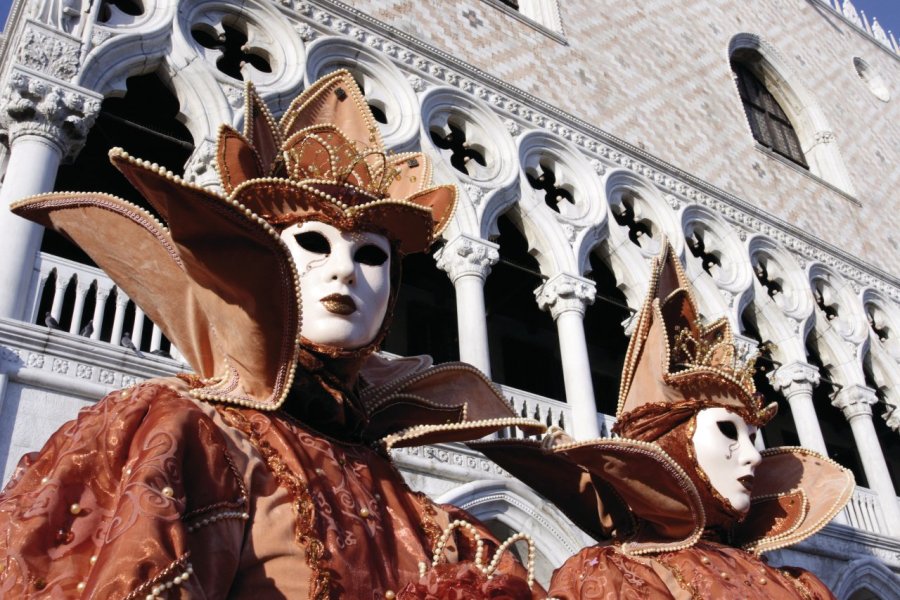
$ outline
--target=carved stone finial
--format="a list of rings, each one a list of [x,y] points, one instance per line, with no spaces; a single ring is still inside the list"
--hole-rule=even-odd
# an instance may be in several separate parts
[[[59,147],[63,157],[68,158],[74,157],[79,152],[100,109],[102,96],[91,91],[61,83],[56,83],[19,70],[13,70],[0,104],[4,109],[0,114],[0,126],[7,131],[11,142],[21,135],[36,135],[47,139]]]
[[[498,245],[488,241],[461,234],[442,247],[436,255],[436,262],[438,267],[448,273],[450,279],[454,282],[461,277],[475,275],[484,281],[490,273],[492,265],[496,264],[499,259]]]
[[[856,385],[852,385],[842,389],[832,398],[832,405],[842,410],[846,419],[850,421],[858,417],[867,415],[871,417],[872,413],[872,406],[877,403],[878,399],[875,391],[867,387]]]
[[[538,305],[543,310],[549,310],[555,321],[562,313],[572,311],[584,316],[587,306],[593,304],[596,294],[596,287],[593,281],[577,276],[561,273],[551,278],[534,291]]]

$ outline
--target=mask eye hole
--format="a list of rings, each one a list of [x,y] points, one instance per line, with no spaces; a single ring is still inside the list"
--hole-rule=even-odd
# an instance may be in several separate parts
[[[756,443],[757,435],[758,432],[757,431],[753,431],[749,436],[750,441],[755,444]]]
[[[718,421],[717,424],[719,431],[726,437],[732,440],[737,440],[738,436],[737,428],[734,422],[725,420],[723,421]]]
[[[321,233],[314,231],[300,232],[294,236],[300,247],[307,251],[312,253],[326,255],[330,254],[331,249],[328,241]]]
[[[379,247],[372,244],[368,244],[357,249],[354,255],[354,260],[362,264],[373,266],[379,266],[385,263],[388,258],[388,254]]]

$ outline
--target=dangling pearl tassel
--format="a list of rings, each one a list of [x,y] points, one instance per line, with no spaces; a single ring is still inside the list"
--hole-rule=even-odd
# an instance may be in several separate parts
[[[474,561],[475,567],[485,575],[489,580],[493,578],[504,552],[517,541],[526,540],[528,545],[527,572],[527,587],[532,588],[534,581],[535,543],[529,534],[518,533],[510,537],[501,544],[493,556],[489,564],[483,565],[484,551],[484,542],[473,525],[463,520],[455,520],[445,528],[434,549],[432,564],[437,565],[444,556],[444,551],[447,543],[454,530],[458,528],[466,528],[476,540],[476,551]],[[418,562],[420,576],[424,577],[427,567],[426,562]]]

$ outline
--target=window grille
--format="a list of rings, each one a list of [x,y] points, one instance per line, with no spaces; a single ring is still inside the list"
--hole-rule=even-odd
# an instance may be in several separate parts
[[[753,136],[757,142],[784,157],[807,169],[809,168],[806,162],[796,133],[788,117],[773,96],[759,79],[745,66],[739,63],[732,63],[732,69],[735,75],[740,95]]]

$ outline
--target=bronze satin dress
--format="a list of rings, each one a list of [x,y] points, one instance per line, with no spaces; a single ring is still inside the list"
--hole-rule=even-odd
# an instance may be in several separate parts
[[[553,575],[549,595],[560,600],[617,600],[674,598],[763,600],[780,599],[817,600],[831,600],[835,597],[818,578],[799,568],[778,568],[770,566],[755,556],[740,549],[712,542],[698,542],[694,547],[679,551],[654,555],[652,562],[649,558],[626,556],[611,546],[586,548],[566,561]]]
[[[410,489],[390,461],[367,445],[331,439],[301,425],[283,411],[269,412],[207,404],[185,397],[176,382],[141,384],[132,389],[112,393],[55,433],[40,452],[25,457],[0,499],[0,598],[251,598],[255,600],[309,598],[389,598],[405,585],[419,579],[418,563],[430,560],[433,542],[450,520],[467,516],[453,507],[442,507]],[[448,560],[469,560],[475,545],[460,537]],[[524,575],[524,569],[508,557],[500,571]]]

